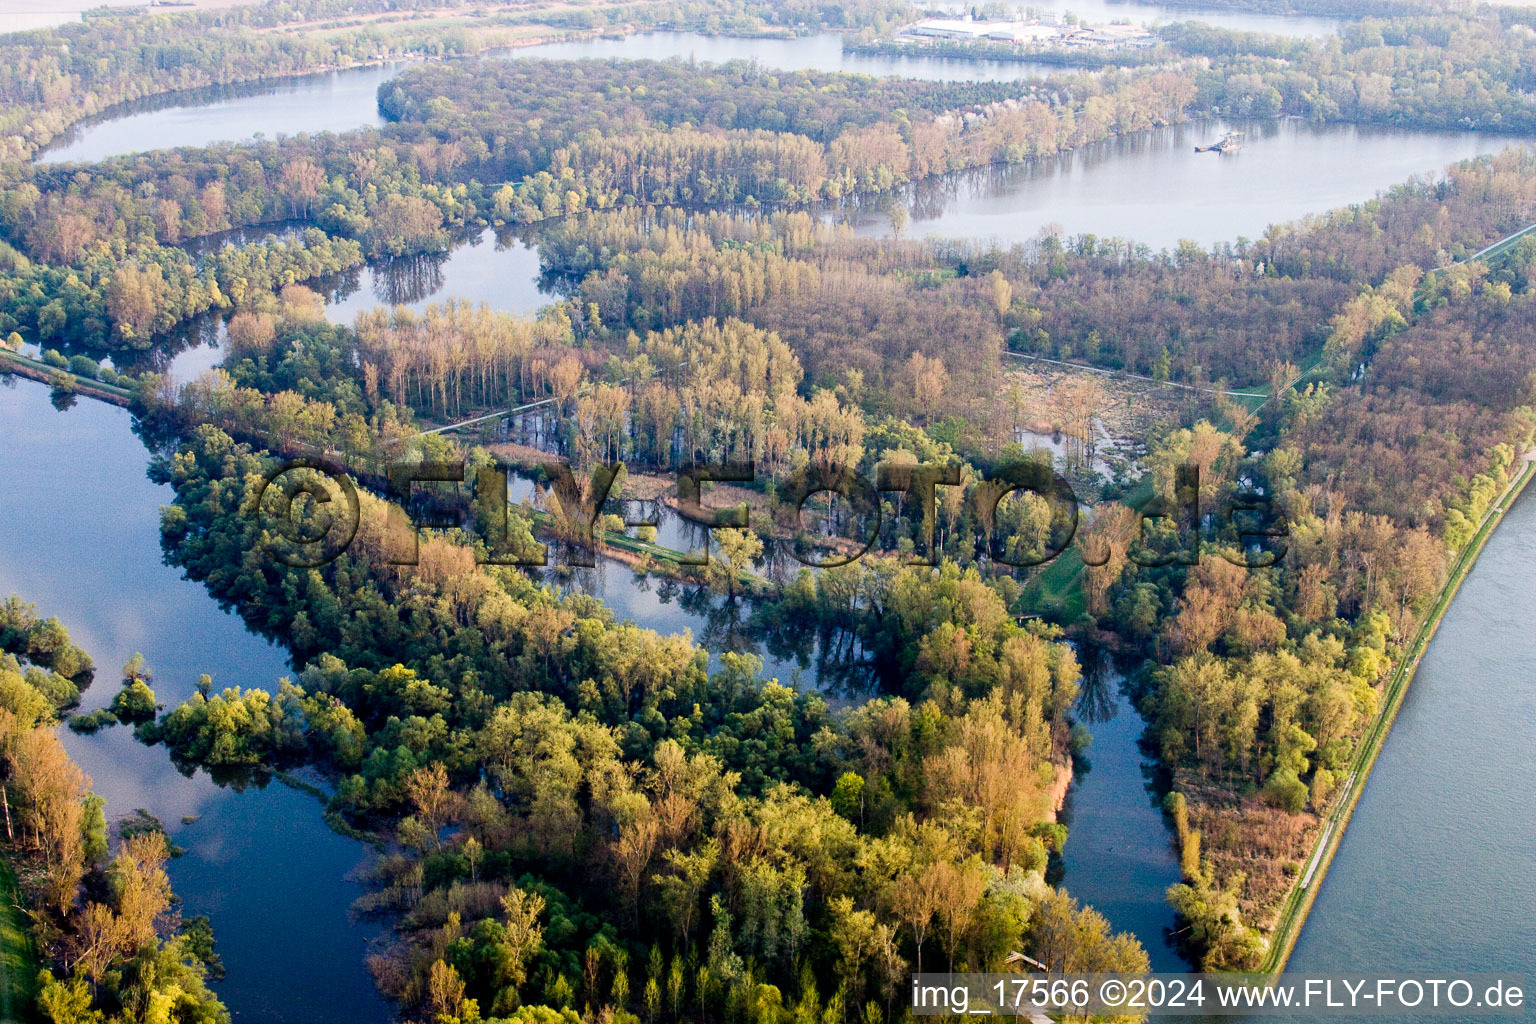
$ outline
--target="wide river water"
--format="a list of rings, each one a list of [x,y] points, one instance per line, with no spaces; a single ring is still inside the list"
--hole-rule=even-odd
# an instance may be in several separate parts
[[[1532,658],[1517,641],[1536,594],[1517,568],[1536,543],[1536,507],[1527,499],[1498,530],[1431,648],[1292,959],[1297,970],[1425,966],[1531,971],[1536,764],[1522,739],[1536,724]],[[1504,146],[1508,138],[1472,133],[1398,132],[1282,123],[1190,125],[1106,141],[1054,160],[956,175],[842,212],[865,234],[891,231],[891,203],[906,205],[905,234],[1022,242],[1045,228],[1127,237],[1160,248],[1190,237],[1203,246],[1260,235],[1269,224],[1365,199],[1407,177]],[[15,591],[62,619],[99,665],[86,708],[104,704],[116,688],[117,667],[138,649],[157,670],[156,691],[167,705],[187,696],[199,672],[213,672],[217,685],[269,685],[287,669],[284,657],[160,560],[156,512],[170,492],[145,480],[146,453],[124,412],[88,402],[59,414],[41,386],[22,381],[0,392],[0,423],[9,442],[0,450],[0,595]],[[277,784],[241,794],[175,773],[163,755],[116,729],[66,741],[117,815],[142,806],[161,817],[188,854],[170,867],[189,914],[210,913],[230,972],[219,992],[243,1019],[374,1021],[389,1017],[361,965],[372,930],[347,922],[346,908],[359,889],[345,878],[367,850],[326,830],[311,798]],[[1172,919],[1160,896],[1178,874],[1164,824],[1145,783],[1140,720],[1110,671],[1097,678],[1090,769],[1073,784],[1065,885],[1142,940],[1161,970],[1180,965],[1162,938]],[[379,122],[372,94],[393,68],[375,67],[166,101],[85,127],[47,159],[99,159],[140,148],[200,144],[239,133],[341,130]],[[543,304],[534,237],[486,232],[444,256],[374,265],[325,286],[331,317],[344,321],[377,303],[411,305],[458,296],[524,314]],[[518,56],[748,57],[775,66],[948,78],[1034,75],[1029,65],[853,57],[830,35],[794,41],[726,39],[659,33],[518,50]],[[610,564],[558,583],[597,591],[619,614],[656,628],[738,643],[735,613]],[[1336,29],[1328,20],[1223,14],[1236,27],[1314,35]],[[214,320],[175,365],[181,377],[217,362],[219,326]],[[1166,8],[1068,1],[1081,14],[1173,20]],[[1193,154],[1193,147],[1230,128],[1248,132],[1247,146],[1235,155]],[[793,662],[768,656],[768,673],[793,678]]]

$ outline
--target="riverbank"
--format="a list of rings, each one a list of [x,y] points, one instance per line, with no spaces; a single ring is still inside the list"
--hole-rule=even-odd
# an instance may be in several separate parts
[[[1536,472],[1536,463],[1527,452],[1521,471],[1489,509],[1476,535],[1459,556],[1429,615],[1425,618],[1388,681],[1381,710],[1357,750],[1346,783],[1323,820],[1319,839],[1282,906],[1277,924],[1270,937],[1269,950],[1259,969],[1264,973],[1282,974],[1354,811],[1424,653],[1460,587],[1499,522]]]
[[[87,379],[11,350],[0,347],[0,373],[13,373],[48,385],[57,390],[62,383],[69,391],[125,408],[131,405],[134,395],[129,389],[96,380]]]
[[[275,31],[301,42],[331,47],[325,58],[293,67],[264,67],[256,75],[210,69],[174,88],[142,92],[131,88],[101,104],[95,98],[69,107],[67,120],[45,126],[29,125],[33,130],[23,152],[23,162],[46,164],[70,162],[97,163],[100,157],[60,157],[60,152],[73,146],[81,132],[142,112],[152,112],[189,103],[199,107],[214,97],[256,95],[294,81],[368,69],[436,61],[480,58],[547,44],[590,39],[601,34],[597,29],[570,28],[536,21],[492,21],[458,10],[437,12],[438,18],[420,18],[418,12],[406,11],[369,24],[375,33],[384,33],[383,40],[373,44],[368,52],[346,52],[348,40],[338,34],[356,25],[330,21],[315,23],[307,27],[290,25],[250,30],[254,38]],[[460,50],[445,54],[433,51],[442,41],[434,33],[453,33]],[[544,8],[558,9],[558,4],[543,4],[518,10],[519,18],[537,17]],[[178,9],[135,11],[145,17],[173,15]],[[371,86],[368,91],[370,109],[374,109]],[[324,126],[328,130],[349,130],[338,126]]]
[[[1050,48],[1024,49],[1013,43],[992,43],[984,41],[914,40],[887,39],[865,43],[845,42],[844,51],[857,55],[958,60],[982,60],[1059,66],[1065,71],[1094,71],[1112,67],[1136,67],[1167,63],[1172,59],[1166,49],[1126,50],[1107,50]]]

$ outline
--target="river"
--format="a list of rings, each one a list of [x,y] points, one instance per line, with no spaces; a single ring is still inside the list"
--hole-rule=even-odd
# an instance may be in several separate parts
[[[200,673],[212,674],[215,686],[272,687],[289,669],[285,653],[245,629],[242,620],[220,609],[203,587],[161,562],[158,509],[172,499],[171,489],[146,479],[147,451],[132,431],[126,410],[87,400],[62,413],[52,406],[46,386],[13,378],[0,385],[0,563],[0,595],[19,594],[46,615],[56,615],[97,664],[96,679],[81,703],[86,710],[107,705],[118,688],[121,666],[135,651],[143,654],[154,672],[154,688],[161,703],[173,707],[192,693]],[[348,907],[362,890],[347,878],[365,859],[367,848],[328,829],[315,798],[277,783],[243,792],[218,787],[202,773],[187,779],[173,768],[163,748],[143,746],[121,725],[87,737],[62,729],[65,745],[106,800],[109,822],[143,807],[160,819],[185,855],[170,862],[168,871],[187,915],[210,915],[228,976],[216,989],[240,1020],[326,1022],[388,1021],[391,1015],[363,965],[375,928],[348,923]]]

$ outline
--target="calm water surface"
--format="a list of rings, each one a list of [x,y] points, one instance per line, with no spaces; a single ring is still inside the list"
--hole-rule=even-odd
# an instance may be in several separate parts
[[[376,106],[376,89],[406,65],[399,62],[271,81],[171,94],[124,105],[82,124],[39,156],[40,162],[91,162],[135,152],[283,134],[338,132],[384,123]],[[504,51],[507,58],[561,58],[695,59],[701,61],[754,60],[770,68],[842,72],[932,80],[1009,80],[1039,78],[1072,70],[1061,65],[1025,62],[844,54],[839,33],[819,33],[795,39],[765,39],[713,36],[687,32],[647,32],[620,38],[594,38]],[[1106,0],[1049,0],[1035,8],[1058,15],[1070,10],[1089,22],[1130,21],[1149,23],[1196,19],[1224,27],[1291,35],[1333,34],[1342,22],[1334,19],[1183,10],[1158,5],[1113,3]],[[45,7],[39,0],[2,0]],[[0,8],[0,30],[5,24],[4,8]]]
[[[1074,70],[1060,65],[1032,62],[862,55],[843,52],[843,37],[835,33],[823,33],[790,39],[726,37],[687,32],[645,32],[621,38],[594,38],[547,44],[508,52],[508,56],[559,59],[613,58],[667,60],[672,58],[719,64],[730,60],[750,60],[772,69],[855,73],[880,77],[892,76],[931,81],[1012,80],[1041,78]]]
[[[126,104],[83,123],[38,156],[41,163],[90,162],[143,151],[248,139],[258,134],[269,136],[346,131],[385,123],[377,108],[377,88],[408,65],[393,63],[268,81],[175,93]],[[859,57],[842,53],[841,35],[825,33],[794,40],[772,40],[706,36],[689,33],[646,33],[621,39],[598,39],[509,50],[499,55],[509,58],[546,57],[696,58],[719,63],[730,59],[755,59],[770,67],[840,71],[930,79],[1003,79],[1034,78],[1061,71],[1061,67],[1001,61],[962,61],[920,58]]]
[[[1198,4],[1182,5],[1134,2],[1123,0],[1032,0],[1024,6],[1041,14],[1059,19],[1069,13],[1089,24],[1127,22],[1145,25],[1197,21],[1220,28],[1285,36],[1319,36],[1336,34],[1341,27],[1349,23],[1349,19],[1277,14],[1267,14],[1202,7]],[[969,11],[973,5],[965,3],[939,3],[931,7],[953,14]]]
[[[158,532],[159,508],[172,500],[170,487],[154,485],[145,476],[147,455],[124,410],[86,400],[64,413],[51,406],[47,388],[31,381],[0,383],[0,524],[0,594],[17,593],[47,615],[56,615],[97,664],[96,681],[83,698],[84,709],[105,706],[118,688],[119,668],[134,652],[142,652],[154,671],[158,700],[170,707],[189,696],[201,672],[212,674],[216,686],[271,687],[288,669],[285,653],[245,630],[241,620],[220,610],[203,588],[162,563]],[[126,727],[116,727],[88,737],[61,730],[66,746],[106,800],[109,820],[145,807],[165,824],[174,841],[189,851],[167,868],[187,915],[210,915],[229,976],[216,989],[239,1020],[354,1023],[392,1018],[363,966],[369,938],[377,930],[348,923],[348,906],[362,891],[346,877],[365,860],[366,848],[327,829],[315,799],[279,784],[238,792],[217,787],[204,774],[188,779],[173,768],[164,749],[141,746]]]
[[[381,306],[406,306],[419,314],[429,304],[450,298],[467,300],[477,306],[484,304],[499,312],[528,315],[559,297],[541,283],[538,250],[532,243],[510,232],[487,228],[472,241],[457,246],[447,253],[382,260],[336,276],[320,286],[327,303],[326,314],[334,323],[353,324],[358,313]]]
[[[1269,226],[1368,199],[1410,177],[1438,173],[1452,163],[1523,142],[1515,137],[1473,132],[1437,132],[1315,125],[1297,120],[1265,122],[1205,121],[1110,139],[1056,157],[1019,164],[991,166],[915,183],[896,197],[876,197],[849,217],[860,235],[883,236],[893,233],[892,205],[905,210],[904,237],[934,236],[1007,244],[1034,238],[1043,230],[1126,238],[1161,250],[1190,238],[1203,248],[1244,237],[1260,238]],[[1245,147],[1234,153],[1194,153],[1194,145],[1206,145],[1229,130],[1245,132]]]
[[[51,27],[80,22],[83,11],[98,7],[145,7],[143,0],[39,0],[0,0],[0,33],[6,33]]]
[[[1094,738],[1086,753],[1086,772],[1081,764],[1070,790],[1064,819],[1070,831],[1062,857],[1066,887],[1074,897],[1102,913],[1116,930],[1134,933],[1146,948],[1154,972],[1181,972],[1190,968],[1164,937],[1175,925],[1175,916],[1164,900],[1168,887],[1182,880],[1173,838],[1150,785],[1150,765],[1138,745],[1146,725],[1123,690],[1124,680],[1105,659],[1088,656],[1085,662],[1077,713]]]
[[[126,105],[81,124],[40,154],[38,163],[95,162],[121,155],[157,149],[207,145],[216,142],[305,133],[340,132],[384,123],[376,101],[377,87],[400,72],[407,65],[395,63],[165,95]]]
[[[1453,967],[1535,971],[1536,907],[1536,761],[1526,740],[1536,722],[1536,657],[1524,645],[1522,614],[1536,599],[1521,568],[1536,551],[1536,507],[1527,500],[1496,534],[1432,646],[1291,961],[1297,970]],[[1268,225],[1367,198],[1411,176],[1512,142],[1488,134],[1405,132],[1284,122],[1261,125],[1206,122],[1108,141],[1047,162],[966,172],[907,190],[905,234],[1022,241],[1051,226],[1165,247],[1188,237],[1202,246],[1261,235]],[[0,419],[11,442],[1,454],[0,592],[17,591],[63,619],[101,668],[85,706],[104,704],[115,688],[116,668],[137,649],[157,668],[156,689],[167,704],[187,695],[198,672],[213,671],[218,684],[267,685],[284,670],[283,657],[160,561],[155,511],[170,495],[143,478],[144,456],[123,412],[89,403],[57,414],[40,386],[24,382],[0,394]],[[211,912],[231,974],[220,991],[247,1019],[318,1020],[329,1006],[363,1007],[337,1020],[388,1017],[361,968],[366,932],[345,922],[354,887],[342,880],[362,848],[325,830],[310,799],[281,787],[239,795],[174,773],[160,750],[144,749],[119,729],[67,741],[118,815],[143,805],[162,817],[189,854],[171,868],[191,913]],[[1112,716],[1093,723],[1092,768],[1074,785],[1066,885],[1143,940],[1157,967],[1178,969],[1161,936],[1169,921],[1161,892],[1178,874],[1164,826],[1143,785],[1139,719],[1115,690]],[[94,159],[142,148],[205,143],[241,131],[339,130],[378,122],[373,92],[392,69],[365,68],[167,106],[92,126],[49,159]],[[525,313],[544,303],[534,248],[487,233],[445,257],[375,265],[328,289],[329,316],[347,322],[363,307],[462,297]],[[525,56],[744,57],[769,65],[933,77],[1033,75],[1029,66],[844,56],[838,39],[744,40],[657,33],[522,50]],[[608,562],[560,584],[600,594],[620,615],[668,632],[685,627],[714,647],[736,634],[735,613],[662,581],[636,582],[627,567]],[[1064,0],[1088,21],[1196,18],[1229,27],[1312,35],[1336,30],[1337,22]],[[890,232],[889,199],[847,213],[865,234]],[[201,344],[184,350],[179,375],[217,362],[217,323]],[[1231,127],[1248,132],[1246,148],[1230,156],[1191,152]],[[790,662],[769,656],[768,674],[792,676]]]

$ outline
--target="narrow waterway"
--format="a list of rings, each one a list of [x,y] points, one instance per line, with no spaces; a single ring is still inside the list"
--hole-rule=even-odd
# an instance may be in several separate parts
[[[1166,936],[1175,926],[1175,915],[1164,900],[1168,887],[1182,880],[1172,838],[1152,782],[1152,764],[1139,747],[1145,724],[1125,690],[1126,682],[1107,655],[1086,652],[1076,717],[1092,734],[1092,743],[1079,761],[1062,819],[1070,831],[1062,857],[1066,886],[1073,896],[1103,914],[1116,931],[1130,931],[1144,944],[1154,972],[1180,972],[1190,969]]]
[[[1527,492],[1509,510],[1465,580],[1424,656],[1321,887],[1287,968],[1297,972],[1479,971],[1536,973],[1536,742],[1536,650],[1531,643],[1531,619],[1536,606],[1536,498]]]

